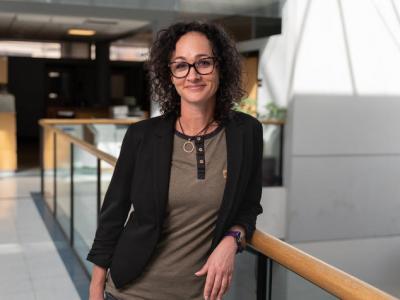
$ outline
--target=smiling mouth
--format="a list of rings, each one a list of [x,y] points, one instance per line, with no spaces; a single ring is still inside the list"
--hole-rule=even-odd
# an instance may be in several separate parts
[[[190,86],[186,86],[186,88],[191,89],[200,89],[206,86],[204,85],[194,85]]]

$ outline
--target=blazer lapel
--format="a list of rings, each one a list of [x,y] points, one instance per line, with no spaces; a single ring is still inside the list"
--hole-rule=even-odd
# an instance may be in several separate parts
[[[168,116],[163,119],[161,119],[154,131],[153,156],[153,161],[152,170],[154,181],[153,180],[155,206],[157,213],[157,224],[161,226],[168,197],[171,163],[173,147],[174,128],[175,118],[172,116]]]

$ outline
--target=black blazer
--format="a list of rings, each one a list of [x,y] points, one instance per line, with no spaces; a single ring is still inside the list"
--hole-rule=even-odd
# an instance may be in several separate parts
[[[97,265],[105,268],[109,268],[116,288],[120,288],[139,276],[149,260],[160,236],[162,229],[166,205],[168,198],[169,179],[173,145],[175,117],[171,116],[160,116],[135,123],[129,127],[123,141],[120,154],[100,213],[99,224],[92,247],[88,255],[87,259]],[[246,231],[246,239],[250,240],[255,228],[256,216],[262,212],[260,204],[262,185],[262,155],[263,149],[262,126],[255,118],[245,114],[232,111],[232,115],[225,123],[227,151],[227,179],[222,202],[219,212],[210,252],[217,246],[226,231],[233,225],[242,225]],[[135,209],[126,220],[132,204]]]

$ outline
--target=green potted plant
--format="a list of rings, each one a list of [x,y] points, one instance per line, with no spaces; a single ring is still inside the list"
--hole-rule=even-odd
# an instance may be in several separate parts
[[[276,103],[271,102],[267,104],[266,107],[268,111],[266,118],[267,120],[280,121],[285,121],[286,117],[286,112],[287,112],[286,108],[278,106]]]

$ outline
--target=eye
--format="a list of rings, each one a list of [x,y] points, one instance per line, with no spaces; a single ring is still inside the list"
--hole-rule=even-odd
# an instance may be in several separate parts
[[[210,67],[211,66],[213,62],[212,59],[202,59],[200,60],[196,63],[197,67],[204,68]]]
[[[183,62],[178,62],[180,63],[176,63],[174,67],[175,67],[176,70],[183,70],[187,68],[187,63]]]

